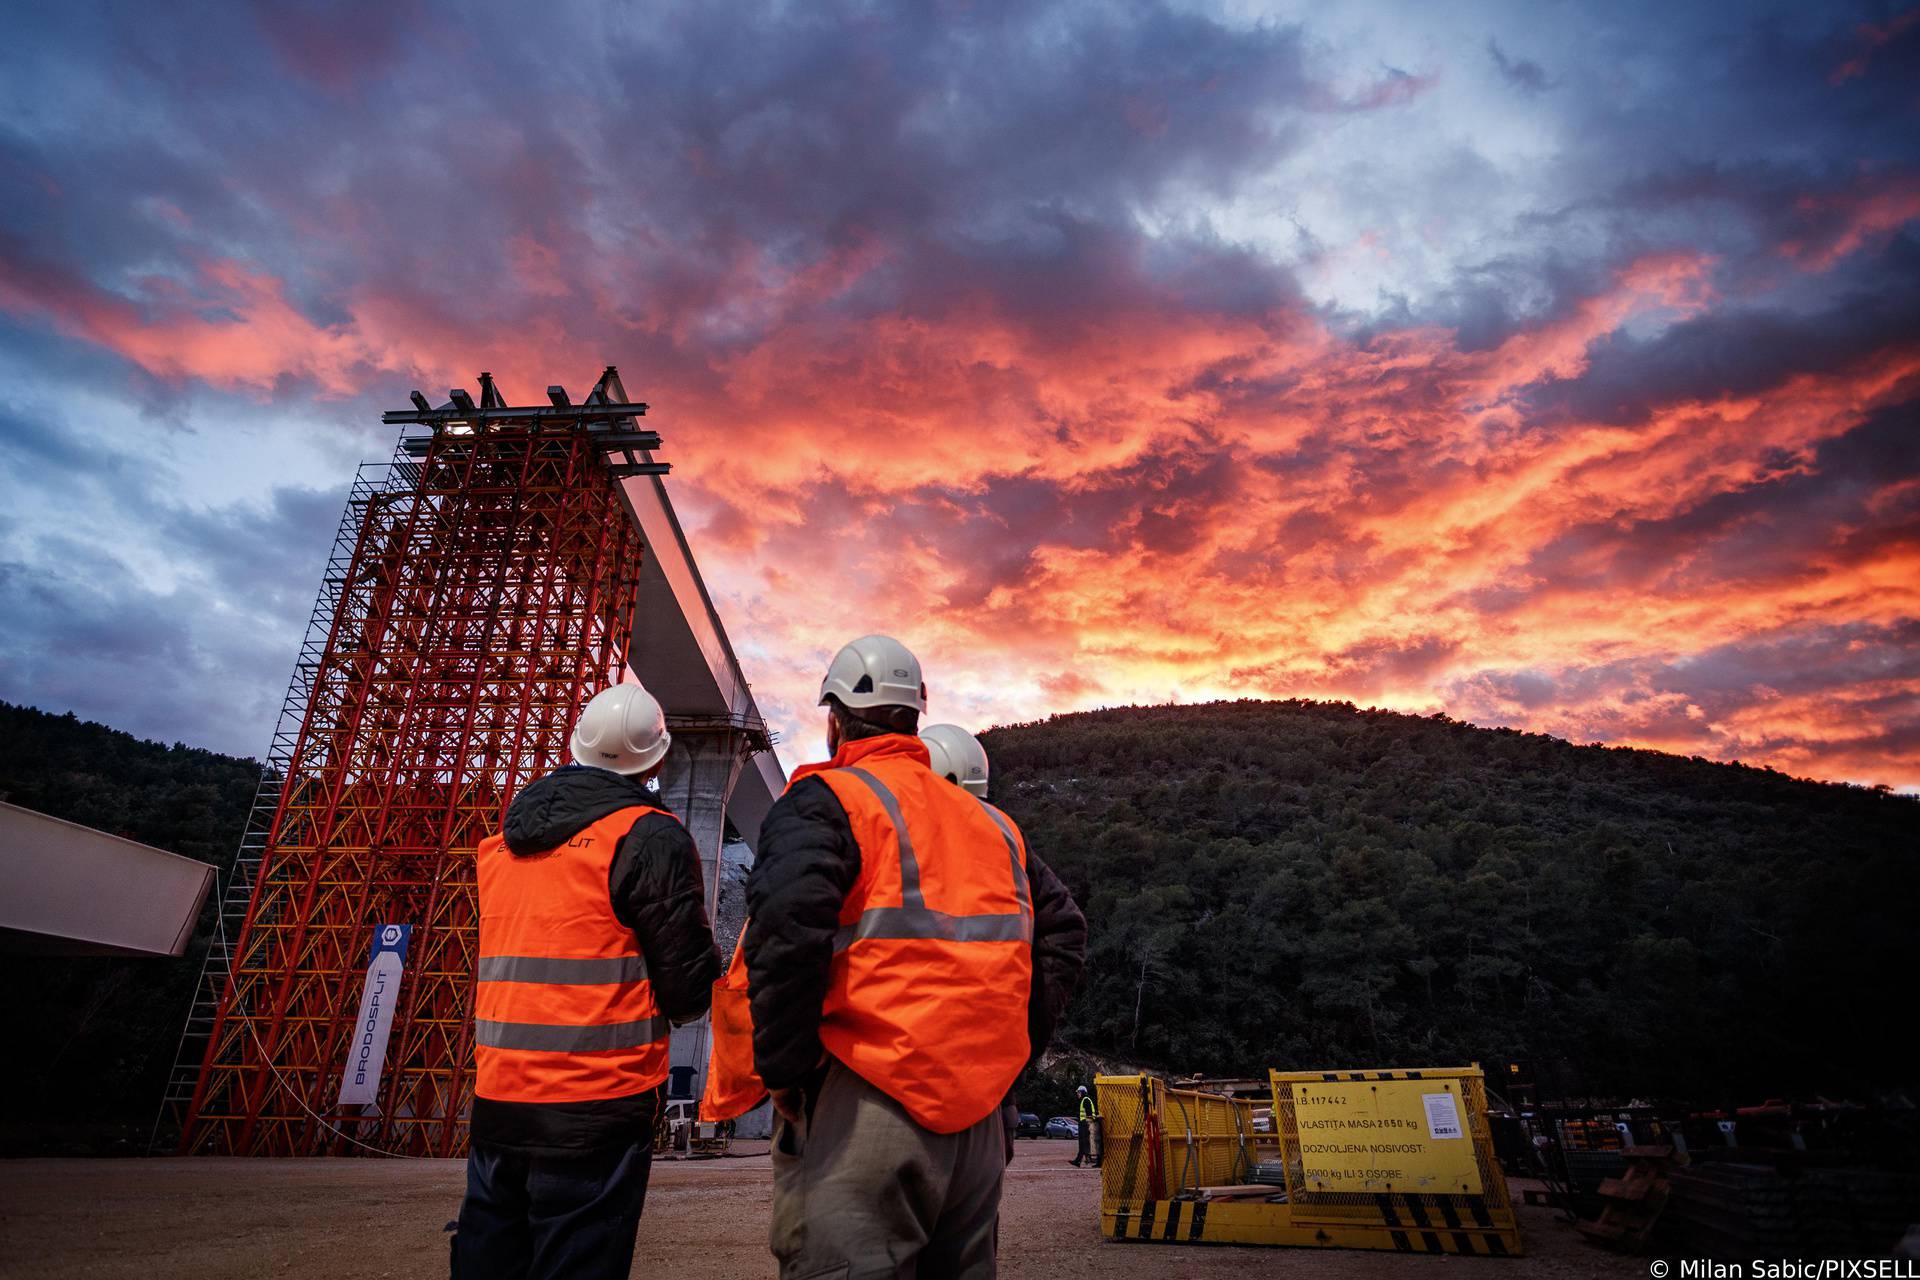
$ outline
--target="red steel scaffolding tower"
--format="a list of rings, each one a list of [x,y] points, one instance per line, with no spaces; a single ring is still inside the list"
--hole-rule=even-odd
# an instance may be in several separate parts
[[[391,464],[363,467],[352,490],[222,911],[155,1135],[184,1153],[291,1155],[375,1150],[437,1157],[463,1154],[472,1092],[471,999],[478,936],[473,853],[519,785],[564,762],[566,740],[580,703],[627,668],[643,543],[618,481],[667,469],[649,456],[659,443],[609,367],[583,405],[551,386],[548,406],[509,408],[484,372],[478,401],[459,389],[437,410],[415,391],[415,409],[383,416],[405,432]],[[341,1108],[335,1099],[355,1026],[373,927],[391,921],[414,926],[377,1104]]]

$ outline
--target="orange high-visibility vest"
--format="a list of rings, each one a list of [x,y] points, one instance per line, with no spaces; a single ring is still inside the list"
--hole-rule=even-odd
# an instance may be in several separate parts
[[[755,1067],[752,1039],[752,1022],[743,930],[728,968],[722,978],[713,984],[710,1024],[711,1031],[709,1063],[699,1109],[699,1118],[710,1123],[742,1117],[769,1094]]]
[[[476,853],[480,918],[476,1008],[476,1095],[490,1100],[541,1103],[574,1102],[624,1097],[656,1087],[667,1077],[670,1025],[654,999],[637,937],[613,913],[608,877],[620,840],[641,816],[659,810],[637,805],[619,810],[584,828],[565,844],[537,855],[515,856],[499,834],[482,841]]]
[[[925,745],[903,734],[852,743],[820,777],[842,803],[861,852],[861,871],[843,906],[820,1029],[827,1052],[902,1105],[918,1124],[939,1133],[959,1132],[996,1112],[1028,1057],[1027,1013],[1031,987],[1033,914],[1023,839],[1005,814],[930,772]]]

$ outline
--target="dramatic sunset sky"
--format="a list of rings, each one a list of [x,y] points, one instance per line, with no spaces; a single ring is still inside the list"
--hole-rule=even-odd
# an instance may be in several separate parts
[[[652,406],[684,521],[740,654],[795,763],[819,748],[812,694],[830,650],[864,630],[895,632],[923,655],[938,718],[977,726],[1097,705],[1234,696],[1329,698],[1758,764],[1822,778],[1920,788],[1920,8],[1895,3],[926,4],[9,4],[0,66],[0,696],[242,755],[263,752],[354,465],[392,450],[378,413],[492,371],[519,403],[558,381],[580,396],[607,362]]]

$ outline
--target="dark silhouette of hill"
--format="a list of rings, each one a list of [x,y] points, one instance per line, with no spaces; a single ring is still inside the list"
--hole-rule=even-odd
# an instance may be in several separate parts
[[[1880,790],[1804,781],[1766,770],[1326,703],[1246,701],[1092,711],[988,732],[995,795],[1084,904],[1093,931],[1088,978],[1065,1023],[1064,1040],[1095,1055],[1217,1075],[1298,1069],[1441,1065],[1515,1058],[1556,1065],[1549,1089],[1718,1101],[1814,1092],[1855,1096],[1916,1080],[1903,1035],[1919,965],[1913,912],[1920,901],[1920,802]]]

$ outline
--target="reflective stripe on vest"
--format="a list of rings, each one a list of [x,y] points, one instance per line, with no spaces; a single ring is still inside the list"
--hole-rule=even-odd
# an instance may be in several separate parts
[[[954,915],[925,907],[920,875],[910,833],[896,798],[883,782],[865,769],[850,767],[845,771],[860,780],[875,794],[893,825],[899,849],[903,906],[867,908],[857,922],[839,928],[835,939],[836,954],[859,940],[874,938],[897,939],[925,938],[961,942],[990,941],[1032,941],[1032,912],[1029,882],[1010,824],[999,811],[983,800],[973,798],[996,824],[1008,848],[1018,911],[1008,914]]]
[[[480,956],[476,966],[475,1025],[476,1095],[489,1100],[542,1103],[590,1101],[630,1096],[656,1086],[667,1077],[669,1025],[655,1002],[637,937],[614,915],[608,880],[619,843],[637,820],[658,810],[635,804],[592,823],[559,847],[524,857],[513,854],[497,834],[482,842],[476,854],[480,915]]]
[[[638,982],[648,978],[644,957],[636,955],[604,959],[575,959],[529,956],[493,956],[481,958],[477,972],[477,981],[507,981],[565,985],[574,984],[587,985]]]
[[[652,1017],[624,1023],[582,1025],[525,1023],[476,1020],[477,1044],[494,1048],[548,1052],[592,1052],[645,1046],[670,1034],[671,1024],[665,1017]]]
[[[936,1133],[955,1133],[994,1116],[1028,1056],[1028,1006],[1032,982],[1032,905],[1023,845],[1013,824],[976,798],[931,772],[918,742],[885,740],[846,763],[816,772],[839,800],[861,852],[861,870],[842,908],[820,1025],[820,1038],[828,1053],[900,1104],[917,1124]]]

